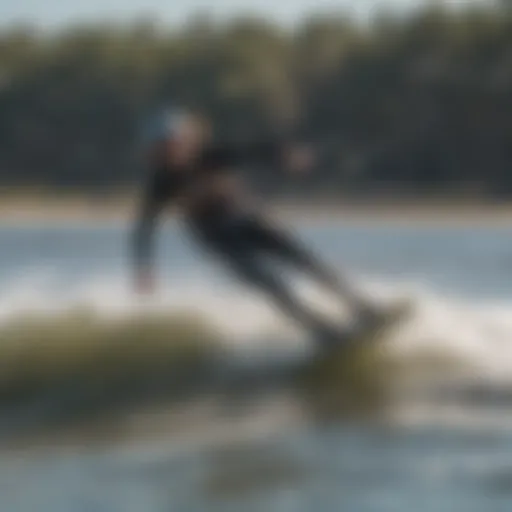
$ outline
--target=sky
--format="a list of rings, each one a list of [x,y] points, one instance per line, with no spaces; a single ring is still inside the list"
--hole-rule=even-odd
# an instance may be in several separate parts
[[[56,28],[69,24],[102,20],[111,21],[127,21],[142,16],[153,18],[172,24],[180,24],[193,14],[199,12],[207,12],[222,20],[236,15],[254,13],[273,18],[282,23],[293,25],[305,15],[312,12],[327,12],[342,11],[354,15],[365,17],[378,7],[384,5],[400,10],[409,9],[428,2],[430,0],[209,0],[36,0],[0,0],[0,24],[4,25],[24,21],[29,21],[46,28]],[[462,4],[464,0],[448,0],[444,2]],[[473,3],[481,0],[465,0]]]

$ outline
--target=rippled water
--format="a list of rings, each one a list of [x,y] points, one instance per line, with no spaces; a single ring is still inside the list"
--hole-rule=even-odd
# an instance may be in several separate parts
[[[0,510],[41,511],[131,511],[135,512],[235,510],[317,511],[510,511],[512,500],[512,430],[509,426],[507,392],[512,372],[512,227],[453,227],[353,226],[334,223],[296,228],[332,265],[349,268],[368,291],[380,296],[412,295],[417,299],[417,313],[410,325],[393,340],[396,352],[407,358],[426,346],[446,350],[474,364],[472,380],[505,390],[499,406],[482,404],[431,411],[408,411],[392,426],[310,428],[294,425],[231,440],[182,443],[164,436],[148,440],[148,435],[122,444],[63,449],[53,446],[6,452],[0,462]],[[108,314],[128,314],[140,305],[130,292],[127,230],[120,225],[59,225],[43,226],[0,226],[0,315],[5,319],[30,309],[53,313],[81,304],[92,305]],[[220,322],[240,344],[252,344],[281,319],[259,299],[230,282],[218,268],[197,254],[182,233],[171,223],[163,229],[158,251],[163,283],[159,298],[143,307],[167,309],[181,304],[203,310]],[[315,290],[294,280],[310,299],[325,302]]]
[[[452,511],[507,512],[512,498],[512,437],[510,433],[440,429],[388,430],[381,428],[339,428],[333,431],[293,432],[260,441],[222,448],[184,453],[171,444],[115,450],[89,450],[85,453],[44,453],[1,457],[0,478],[3,510],[84,511],[112,512],[237,510],[268,511],[320,511],[347,510],[389,512],[415,510],[429,512]]]

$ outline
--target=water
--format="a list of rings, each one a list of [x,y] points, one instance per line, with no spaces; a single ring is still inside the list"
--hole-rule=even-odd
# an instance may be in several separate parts
[[[509,511],[512,501],[512,426],[507,399],[512,372],[512,227],[423,227],[391,225],[357,226],[332,222],[298,227],[301,236],[319,251],[332,265],[351,269],[361,286],[378,297],[415,296],[419,308],[413,321],[393,342],[394,351],[407,359],[426,347],[445,350],[473,364],[472,373],[453,386],[457,390],[470,382],[486,383],[493,391],[504,390],[499,406],[492,400],[469,404],[413,404],[383,425],[309,428],[299,424],[279,428],[241,429],[240,437],[200,438],[186,444],[173,438],[143,436],[125,443],[62,448],[55,446],[5,451],[0,462],[0,504],[2,510],[55,512],[66,511],[200,512],[213,510],[296,511],[449,511]],[[125,315],[142,306],[130,292],[127,227],[115,225],[62,224],[0,227],[0,315],[4,320],[31,309],[51,314],[86,303],[109,315]],[[157,253],[163,282],[159,296],[145,308],[194,307],[215,318],[239,344],[257,343],[268,329],[282,321],[264,302],[233,283],[211,262],[202,258],[173,223],[163,227]],[[294,280],[309,299],[322,303],[321,295],[307,284]]]

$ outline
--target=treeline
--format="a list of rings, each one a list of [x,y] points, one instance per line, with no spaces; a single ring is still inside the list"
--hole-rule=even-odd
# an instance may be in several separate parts
[[[160,102],[174,99],[206,113],[214,121],[217,137],[232,142],[291,132],[315,141],[322,156],[315,174],[287,190],[280,174],[270,169],[250,173],[267,190],[333,197],[345,192],[425,194],[472,194],[483,197],[512,197],[512,16],[508,8],[474,7],[450,12],[437,5],[405,19],[380,12],[368,26],[343,18],[315,18],[291,31],[259,19],[242,19],[219,25],[199,16],[180,30],[165,29],[147,20],[127,26],[74,27],[56,34],[41,33],[32,27],[13,27],[0,31],[0,184],[4,186],[41,186],[52,188],[109,191],[133,185],[142,173],[137,150],[137,132],[140,119]]]

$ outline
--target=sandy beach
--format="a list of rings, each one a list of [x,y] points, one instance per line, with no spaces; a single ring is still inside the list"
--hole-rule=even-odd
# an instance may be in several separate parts
[[[371,199],[359,200],[343,199],[336,203],[332,201],[310,203],[285,201],[265,204],[268,214],[287,221],[298,221],[303,223],[328,222],[342,222],[346,224],[399,224],[423,226],[469,226],[484,225],[495,226],[512,225],[512,204],[503,203],[451,200],[385,199],[375,200]],[[109,223],[130,222],[135,215],[137,201],[131,197],[123,197],[94,199],[83,197],[36,198],[20,196],[0,196],[0,223],[7,224],[61,223],[66,222],[95,223],[104,222]]]

